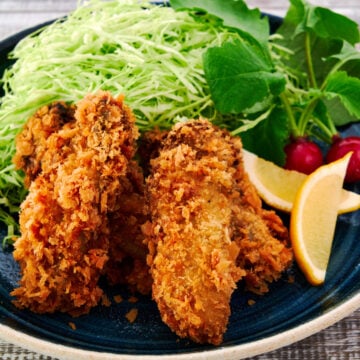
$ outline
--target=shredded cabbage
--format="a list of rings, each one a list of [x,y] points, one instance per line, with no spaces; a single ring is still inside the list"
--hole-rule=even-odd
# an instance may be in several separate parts
[[[93,0],[79,3],[78,8],[65,19],[61,19],[22,40],[9,56],[15,60],[15,64],[4,72],[2,81],[5,94],[0,101],[0,151],[2,155],[0,159],[0,219],[13,229],[14,222],[8,214],[16,212],[26,193],[23,187],[23,176],[12,166],[12,158],[15,152],[14,138],[27,119],[41,106],[56,100],[76,102],[86,94],[100,89],[111,91],[114,95],[125,94],[126,101],[136,114],[137,124],[142,131],[158,126],[162,128],[168,127],[175,121],[185,118],[194,118],[202,115],[212,119],[216,116],[203,73],[202,54],[207,47],[221,44],[225,40],[236,35],[221,27],[220,22],[210,18],[207,24],[198,21],[186,12],[176,12],[170,7],[153,5],[135,0]]]

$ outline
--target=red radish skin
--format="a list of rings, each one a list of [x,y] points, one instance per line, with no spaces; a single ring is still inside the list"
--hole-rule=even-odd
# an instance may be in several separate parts
[[[286,145],[284,149],[286,154],[286,161],[284,167],[285,169],[294,170],[307,174],[310,174],[323,164],[323,156],[320,148],[318,145],[304,137],[299,137],[290,143]]]
[[[338,136],[333,137],[333,142],[326,156],[326,160],[328,163],[336,160],[343,157],[349,152],[353,151],[348,167],[345,179],[345,182],[352,183],[360,181],[360,137],[356,136],[352,136],[344,138]]]

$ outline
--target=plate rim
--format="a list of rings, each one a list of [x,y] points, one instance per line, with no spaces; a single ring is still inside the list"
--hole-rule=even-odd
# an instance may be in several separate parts
[[[208,350],[196,352],[187,352],[180,354],[157,354],[153,355],[143,354],[120,354],[75,348],[70,346],[57,344],[55,342],[43,340],[31,335],[22,333],[4,324],[0,324],[0,338],[11,343],[35,352],[48,356],[54,356],[63,360],[73,360],[75,355],[77,360],[135,360],[146,359],[151,360],[160,358],[163,360],[218,360],[220,355],[223,360],[241,359],[266,353],[294,343],[304,339],[334,324],[349,315],[360,307],[360,291],[347,300],[320,316],[290,329],[262,339],[242,344],[230,346],[220,346],[216,348]]]
[[[42,339],[38,337],[21,332],[7,325],[0,323],[0,339],[22,348],[47,356],[55,357],[64,360],[73,360],[75,356],[79,360],[135,360],[146,359],[151,360],[161,358],[161,360],[218,360],[220,356],[224,360],[238,360],[266,353],[293,344],[319,332],[325,329],[348,316],[355,311],[360,308],[360,290],[349,298],[323,314],[302,324],[280,332],[262,339],[236,345],[220,346],[202,351],[188,352],[177,354],[123,354],[83,349],[62,344],[58,344],[54,341]],[[3,39],[0,39],[0,51],[11,51],[14,46],[22,39],[33,32],[49,25],[58,19],[53,19],[24,29]],[[263,15],[274,18],[276,22],[283,19],[273,14],[264,13]]]

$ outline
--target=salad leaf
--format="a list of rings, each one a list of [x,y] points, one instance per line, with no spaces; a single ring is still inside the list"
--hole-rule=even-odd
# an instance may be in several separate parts
[[[284,66],[284,70],[290,73],[292,77],[296,78],[299,87],[307,88],[309,86],[308,61],[309,54],[305,46],[306,40],[305,42],[306,33],[302,33],[292,38],[290,38],[282,33],[282,40],[276,40],[275,43],[285,48],[290,50],[290,52],[282,57],[280,66]],[[316,69],[314,75],[316,84],[322,84],[324,81],[327,75],[334,65],[334,62],[330,63],[325,60],[338,53],[343,45],[340,40],[332,40],[320,38],[313,35],[309,35],[309,40],[308,47],[311,48],[311,60],[313,68]]]
[[[350,123],[357,122],[358,118],[350,114],[345,107],[339,97],[333,97],[330,99],[325,99],[324,101],[328,113],[335,125],[336,126],[342,126],[346,125]]]
[[[336,72],[328,77],[327,82],[325,89],[329,98],[338,96],[343,104],[350,114],[360,118],[360,109],[359,105],[360,95],[360,79],[348,76],[346,72]]]
[[[314,6],[302,0],[290,0],[291,4],[282,24],[277,32],[282,38],[277,42],[282,46],[291,50],[293,54],[286,59],[283,59],[285,64],[290,68],[300,81],[300,86],[307,86],[306,84],[310,79],[312,87],[323,83],[327,75],[333,66],[333,62],[328,61],[333,56],[340,53],[343,49],[345,56],[351,49],[355,49],[353,45],[359,41],[359,32],[358,25],[353,21],[328,9]],[[314,68],[314,74],[309,73],[310,67]],[[343,46],[347,42],[349,46]]]
[[[359,95],[357,87],[360,70],[360,59],[359,52],[354,46],[359,40],[359,32],[358,25],[352,20],[325,8],[314,6],[302,0],[290,0],[291,4],[283,23],[277,32],[282,36],[278,43],[292,52],[281,58],[281,67],[294,79],[298,88],[293,94],[300,93],[289,101],[295,105],[300,102],[304,112],[299,116],[301,132],[307,131],[311,134],[314,133],[314,127],[319,126],[321,130],[316,133],[321,134],[325,133],[329,140],[336,131],[335,126],[342,125],[359,120],[359,107],[358,103]],[[321,100],[323,104],[321,114],[317,110],[317,105]]]
[[[344,40],[353,45],[359,42],[359,33],[358,24],[352,20],[340,14],[336,13],[329,9],[313,5],[303,0],[290,0],[290,6],[284,20],[279,33],[287,33],[289,39],[302,33],[307,31],[311,31],[318,36],[323,38]],[[289,37],[290,33],[292,33],[293,37]]]
[[[360,52],[355,48],[346,42],[344,42],[343,46],[340,52],[330,57],[333,58],[340,60],[343,63],[353,60],[360,60]]]
[[[239,113],[245,111],[252,112],[249,110],[257,104],[262,103],[267,107],[265,100],[270,97],[278,95],[284,90],[285,84],[285,79],[283,75],[275,71],[273,65],[267,58],[262,56],[261,51],[255,46],[239,40],[224,43],[221,47],[214,47],[207,50],[204,55],[204,69],[215,106],[222,113]]]
[[[358,24],[350,19],[340,14],[334,12],[329,9],[321,7],[313,6],[307,3],[306,5],[307,13],[305,20],[305,27],[314,31],[316,35],[323,38],[327,38],[344,40],[353,45],[359,42],[359,33]]]
[[[253,9],[251,11],[243,0],[229,0],[225,1],[213,0],[170,0],[170,3],[173,8],[179,10],[183,10],[204,11],[218,17],[223,20],[224,26],[230,27],[240,31],[242,35],[246,37],[250,34],[255,39],[266,46],[269,36],[269,23],[266,18],[262,18],[259,9]]]
[[[289,134],[287,115],[282,107],[277,106],[269,115],[266,120],[261,122],[254,127],[245,132],[241,133],[241,137],[244,148],[268,160],[273,161],[280,165],[285,164],[285,155],[283,149],[287,141]]]
[[[327,61],[332,63],[333,68],[331,69],[331,73],[340,70],[346,71],[350,76],[359,77],[360,75],[360,53],[358,49],[346,42],[344,42],[341,51],[329,57]]]

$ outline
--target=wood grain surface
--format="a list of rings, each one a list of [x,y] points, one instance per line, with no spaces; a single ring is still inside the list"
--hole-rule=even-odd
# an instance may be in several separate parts
[[[360,309],[349,316],[326,329],[301,341],[280,349],[251,358],[251,360],[289,359],[298,360],[360,360]],[[78,0],[0,0],[0,41],[26,28],[63,16],[76,8]],[[360,0],[313,0],[312,3],[330,8],[351,18],[360,24]],[[27,359],[36,360],[53,360],[53,358],[34,353],[17,345],[11,344],[0,340],[0,360],[23,360]],[[282,16],[284,15],[288,6],[288,0],[247,0],[249,7],[258,7],[264,12]]]

